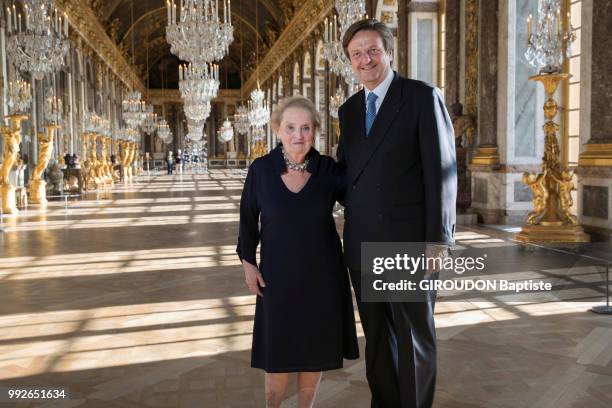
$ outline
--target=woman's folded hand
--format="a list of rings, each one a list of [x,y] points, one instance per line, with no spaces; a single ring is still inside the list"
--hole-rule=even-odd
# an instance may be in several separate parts
[[[243,266],[245,274],[245,282],[251,293],[264,297],[262,292],[260,288],[264,288],[266,285],[262,275],[256,266],[248,262],[243,260]]]

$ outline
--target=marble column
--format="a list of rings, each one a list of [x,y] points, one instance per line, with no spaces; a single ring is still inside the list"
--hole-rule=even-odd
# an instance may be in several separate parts
[[[510,127],[510,121],[505,121],[497,116],[506,117],[508,107],[499,91],[514,85],[514,78],[509,75],[504,67],[511,62],[504,56],[505,50],[513,49],[514,41],[508,37],[508,32],[514,30],[516,22],[514,14],[508,15],[508,2],[493,0],[465,0],[465,71],[464,114],[473,119],[476,130],[476,147],[469,166],[471,187],[471,206],[468,212],[476,213],[484,223],[506,224],[511,223],[521,224],[524,212],[515,213],[512,208],[514,198],[512,191],[516,170],[507,163],[500,163],[499,138],[507,133],[504,127]]]
[[[398,19],[397,36],[398,43],[397,44],[397,68],[398,74],[407,77],[409,74],[409,19],[409,4],[412,1],[398,1],[398,10],[397,15]]]
[[[591,24],[587,25],[582,23],[582,35],[589,39],[592,44],[597,44],[597,52],[591,53],[590,68],[590,103],[580,111],[583,117],[582,110],[589,109],[589,120],[590,128],[586,129],[589,136],[585,149],[580,158],[580,165],[589,166],[612,166],[612,108],[612,90],[609,86],[612,82],[612,70],[609,65],[612,58],[612,39],[609,34],[609,29],[612,25],[612,2],[594,2],[592,0],[584,4],[585,11],[592,11]],[[590,8],[588,3],[593,3]]]
[[[459,102],[460,60],[460,0],[445,0],[445,7],[446,20],[445,31],[445,102],[448,107],[452,107],[455,103]]]
[[[580,111],[581,154],[576,172],[578,176],[578,215],[580,224],[596,238],[612,239],[612,108],[612,91],[610,87],[612,80],[612,71],[609,64],[612,59],[612,39],[609,35],[609,29],[612,25],[612,3],[592,0],[583,0],[581,21],[581,65],[580,82],[581,86]]]
[[[477,121],[477,131],[478,149],[472,160],[472,164],[494,166],[499,164],[499,156],[497,145],[497,77],[498,66],[497,62],[498,44],[498,0],[478,0],[478,37],[477,104],[478,108]]]

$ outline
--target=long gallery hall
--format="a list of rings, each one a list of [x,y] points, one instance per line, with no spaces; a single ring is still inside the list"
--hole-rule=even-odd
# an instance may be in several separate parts
[[[3,259],[0,274],[0,357],[0,385],[14,388],[40,386],[69,389],[70,401],[32,406],[103,407],[264,407],[262,373],[249,367],[255,298],[246,289],[240,262],[235,254],[239,204],[244,172],[237,170],[211,170],[210,174],[162,175],[141,176],[132,185],[120,185],[105,195],[92,194],[75,203],[52,202],[45,213],[30,209],[17,220],[6,221],[2,238]],[[504,302],[480,295],[460,301],[440,302],[436,309],[439,373],[436,407],[532,406],[537,407],[604,407],[609,399],[612,380],[609,319],[604,315],[584,314],[594,302],[588,289],[572,289],[571,299],[586,299],[567,302],[557,301]],[[369,407],[369,397],[364,360],[347,361],[344,368],[324,374],[316,407]],[[457,232],[458,244],[516,249],[518,245],[495,230],[470,226]],[[537,274],[551,277],[545,270],[528,270],[519,250],[511,272],[516,280]],[[592,277],[587,268],[575,268],[578,279]],[[287,395],[287,406],[297,406],[295,391]],[[363,334],[358,331],[361,348],[364,344]]]
[[[169,408],[612,408],[612,113],[612,0],[5,0],[0,3],[0,185],[0,407]]]

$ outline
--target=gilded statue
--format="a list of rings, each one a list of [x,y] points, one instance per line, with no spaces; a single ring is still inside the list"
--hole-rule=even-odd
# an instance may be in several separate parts
[[[454,103],[451,109],[453,117],[452,123],[455,135],[455,141],[456,147],[460,148],[472,146],[474,138],[475,129],[476,127],[474,117],[470,115],[463,115],[463,105],[460,103]],[[462,144],[465,139],[465,146]]]
[[[4,143],[3,162],[0,171],[0,184],[5,185],[9,185],[9,174],[18,158],[19,146],[21,142],[21,128],[16,128],[12,131],[7,128],[9,127],[3,127],[2,132],[4,136]]]
[[[48,135],[46,138],[43,132],[38,132],[39,151],[38,158],[38,162],[33,172],[32,176],[32,180],[40,180],[43,172],[46,168],[52,156],[53,148],[53,131],[50,130]]]
[[[573,199],[571,194],[574,189],[574,185],[572,180],[573,176],[573,172],[567,169],[565,169],[559,173],[558,177],[553,177],[558,183],[561,216],[565,219],[565,221],[572,225],[577,225],[577,218],[572,213],[571,207],[573,206]]]
[[[546,171],[543,173],[537,174],[525,172],[522,178],[523,183],[529,186],[533,194],[533,200],[534,210],[528,214],[527,224],[538,225],[538,219],[545,211],[549,193],[545,185],[546,175]]]

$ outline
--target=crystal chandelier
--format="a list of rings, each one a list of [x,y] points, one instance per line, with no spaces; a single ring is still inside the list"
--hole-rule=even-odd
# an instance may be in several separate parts
[[[66,16],[61,16],[54,7],[52,0],[23,0],[23,13],[18,13],[14,4],[7,8],[6,16],[8,37],[7,46],[8,57],[13,63],[16,68],[23,72],[30,72],[36,80],[42,80],[45,74],[58,71],[64,64],[64,58],[69,48],[68,39],[68,22]]]
[[[141,100],[141,93],[137,91],[132,91],[127,94],[127,98],[122,101],[123,117],[124,120],[129,127],[134,128],[138,127],[142,123],[144,119],[143,110],[144,112],[145,102]]]
[[[211,104],[209,101],[203,102],[185,101],[183,106],[185,115],[190,119],[196,121],[203,121],[207,119],[210,114],[211,110]]]
[[[153,105],[146,105],[144,112],[144,119],[141,128],[145,133],[150,134],[154,133],[157,128],[157,115],[154,111]]]
[[[259,87],[251,92],[251,99],[249,102],[248,119],[251,126],[255,128],[261,128],[267,124],[269,119],[270,113],[268,108],[264,100],[265,96],[263,91]]]
[[[59,125],[62,117],[63,109],[62,104],[62,100],[56,96],[54,89],[52,87],[47,90],[47,96],[44,102],[44,116],[46,124],[52,124]]]
[[[234,115],[234,128],[238,134],[246,134],[250,127],[250,123],[248,115],[248,111],[246,107],[241,105],[237,109],[236,113]]]
[[[188,118],[187,122],[188,132],[186,136],[189,139],[193,141],[198,141],[202,139],[203,130],[204,124],[204,120],[200,121],[194,120]]]
[[[99,117],[98,116],[97,133],[106,137],[110,137],[111,135],[111,129],[110,122],[107,118]]]
[[[217,96],[220,84],[219,77],[219,66],[215,64],[210,64],[205,63],[201,64],[179,65],[179,87],[182,96],[184,100],[206,101],[210,101]]]
[[[265,132],[263,127],[254,127],[252,131],[252,136],[253,140],[257,142],[261,141],[265,139]]]
[[[234,129],[230,121],[226,118],[226,119],[222,124],[218,131],[218,139],[222,142],[229,142],[233,139],[234,133]]]
[[[330,115],[334,118],[338,118],[338,111],[340,107],[345,101],[346,97],[344,91],[339,86],[336,91],[334,96],[330,98]]]
[[[191,62],[210,62],[221,59],[226,55],[233,40],[233,29],[231,18],[230,0],[222,0],[223,6],[223,19],[220,18],[219,0],[181,0],[178,8],[175,0],[167,0],[167,15],[168,25],[166,29],[166,38],[171,46],[171,52],[183,60]]]
[[[210,101],[218,94],[219,86],[219,68],[217,65],[204,63],[202,64],[192,64],[179,66],[179,87],[184,103],[184,107],[185,115],[190,119],[196,121],[203,121],[209,116],[211,109]]]
[[[172,134],[169,126],[166,120],[162,119],[158,121],[157,134],[160,139],[166,143],[169,143],[172,138]]]
[[[333,21],[325,21],[325,25],[323,57],[328,61],[330,69],[336,74],[342,76],[347,84],[353,87],[359,83],[352,69],[350,62],[344,52],[342,44],[342,37],[351,24],[361,19],[365,12],[365,0],[335,0],[334,4],[339,17],[334,16]]]
[[[125,139],[126,141],[137,142],[139,141],[140,137],[140,135],[136,129],[128,127],[129,128],[125,128],[125,134],[124,132]]]
[[[528,21],[528,45],[525,56],[529,64],[539,71],[540,74],[561,73],[562,67],[564,56],[571,57],[572,51],[572,43],[576,38],[573,27],[569,24],[563,28],[560,9],[561,7],[560,0],[540,0],[538,4],[538,17],[536,23],[535,32],[532,32],[532,16],[530,15]]]
[[[32,101],[32,96],[31,85],[19,78],[8,83],[8,106],[10,114],[20,114],[26,112],[30,106]]]

